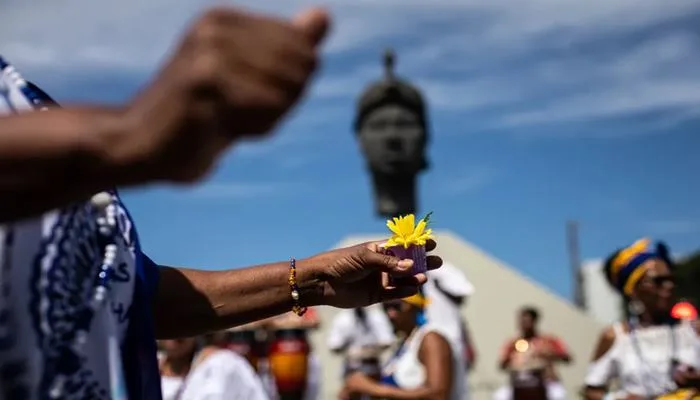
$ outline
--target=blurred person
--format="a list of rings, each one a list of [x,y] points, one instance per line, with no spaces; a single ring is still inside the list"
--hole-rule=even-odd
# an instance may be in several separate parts
[[[528,306],[521,309],[517,314],[518,336],[508,340],[504,346],[499,362],[500,369],[508,372],[510,376],[510,383],[498,389],[493,396],[493,400],[514,400],[514,392],[520,387],[526,388],[525,390],[537,392],[538,387],[542,388],[541,395],[547,400],[565,400],[567,396],[565,388],[561,383],[555,369],[555,363],[571,363],[571,357],[563,341],[553,335],[541,333],[538,328],[540,313],[536,308]]]
[[[377,382],[361,372],[354,372],[346,378],[345,386],[339,395],[342,400],[356,394],[360,394],[383,399],[395,399],[460,400],[468,398],[466,381],[464,377],[464,361],[440,327],[426,321],[425,310],[428,302],[423,292],[400,300],[385,301],[383,306],[397,336],[402,338],[395,353],[383,367],[381,379]]]
[[[0,143],[0,286],[0,369],[14,372],[0,375],[0,389],[4,397],[30,399],[157,399],[161,396],[155,338],[187,337],[222,329],[293,310],[302,315],[306,306],[324,305],[352,308],[410,295],[427,279],[424,274],[404,279],[396,288],[383,285],[383,274],[408,275],[413,262],[384,255],[376,242],[327,252],[312,257],[235,270],[207,271],[158,265],[143,253],[134,222],[115,189],[163,182],[183,184],[201,181],[227,149],[242,140],[260,137],[271,131],[303,94],[317,64],[320,46],[330,24],[328,15],[314,8],[289,21],[218,6],[197,17],[154,80],[125,105],[60,108],[43,90],[25,80],[13,66],[0,57],[0,115]],[[431,259],[430,267],[439,267],[439,258]]]
[[[700,328],[697,320],[676,319],[671,314],[674,303],[674,264],[664,243],[654,243],[648,239],[642,239],[627,247],[616,251],[605,261],[603,272],[608,283],[622,296],[628,314],[625,319],[605,329],[600,336],[585,381],[585,398],[590,400],[609,399],[639,400],[644,399],[698,399],[697,390],[700,386],[700,339],[698,335]],[[618,390],[609,392],[614,381]]]
[[[464,356],[467,370],[471,369],[476,361],[476,352],[472,338],[467,327],[467,323],[461,312],[468,299],[474,292],[474,286],[467,278],[465,273],[450,263],[444,263],[440,269],[428,272],[429,280],[424,287],[425,296],[430,299],[430,304],[426,307],[427,319],[433,324],[441,327],[457,351]]]
[[[253,369],[245,359],[235,353],[210,344],[199,348],[197,338],[163,340],[160,343],[164,356],[160,362],[161,383],[164,400],[269,400],[261,381]]]
[[[382,353],[391,346],[395,339],[391,324],[387,316],[382,310],[372,307],[365,308],[360,307],[350,310],[341,310],[335,315],[328,332],[327,345],[333,353],[344,356],[343,379],[354,372],[359,371],[373,379],[378,380],[380,376],[380,358]],[[363,399],[368,397],[355,396]]]

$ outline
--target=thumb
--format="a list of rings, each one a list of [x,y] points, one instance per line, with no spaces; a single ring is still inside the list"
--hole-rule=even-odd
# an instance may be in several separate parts
[[[364,260],[370,266],[378,269],[379,271],[388,273],[392,275],[404,275],[410,273],[414,263],[413,260],[407,259],[402,260],[394,256],[389,254],[376,252],[369,249],[366,249]]]
[[[308,38],[312,41],[314,45],[319,45],[326,36],[330,26],[330,17],[326,11],[320,8],[311,8],[296,15],[293,20],[293,25],[306,34]]]

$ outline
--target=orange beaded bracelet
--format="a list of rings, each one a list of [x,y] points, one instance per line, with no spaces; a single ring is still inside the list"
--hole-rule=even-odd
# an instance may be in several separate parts
[[[290,289],[291,293],[291,297],[293,301],[292,312],[300,317],[304,315],[307,311],[307,307],[301,306],[299,301],[300,295],[299,288],[296,279],[296,261],[293,257],[290,261],[290,266],[288,282]]]

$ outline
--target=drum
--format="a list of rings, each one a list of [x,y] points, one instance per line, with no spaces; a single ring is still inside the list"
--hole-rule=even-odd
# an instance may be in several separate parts
[[[268,357],[271,372],[274,378],[280,400],[302,400],[306,390],[309,362],[310,347],[307,338],[305,329],[281,329],[273,332],[272,339],[269,346]]]
[[[258,369],[258,360],[259,358],[256,349],[256,332],[253,330],[232,330],[227,333],[226,348],[234,352],[247,359],[253,368],[257,371]]]

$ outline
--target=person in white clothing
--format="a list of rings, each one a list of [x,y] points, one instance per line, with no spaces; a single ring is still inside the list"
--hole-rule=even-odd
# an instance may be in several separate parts
[[[336,354],[344,354],[345,360],[344,377],[355,371],[360,370],[369,375],[379,375],[379,358],[382,352],[391,346],[395,339],[392,327],[385,313],[379,309],[372,307],[341,310],[334,318],[328,333],[327,342],[328,348]]]
[[[467,300],[474,292],[474,287],[463,271],[446,261],[440,269],[428,272],[429,281],[423,287],[426,297],[431,300],[426,310],[428,322],[441,327],[457,351],[464,356],[467,368],[471,368],[475,362],[476,355],[471,336],[468,334],[466,322],[461,313],[461,309],[465,304]]]
[[[359,371],[347,377],[345,386],[340,395],[340,399],[347,399],[351,396],[360,394],[383,399],[401,399],[462,400],[467,398],[463,357],[457,353],[441,328],[426,321],[424,312],[427,302],[425,296],[420,293],[403,299],[384,302],[383,305],[395,331],[402,339],[395,353],[383,368],[380,381],[376,381]]]
[[[269,400],[261,381],[246,359],[231,351],[212,346],[207,346],[198,351],[196,338],[184,338],[186,339],[166,340],[161,342],[164,356],[160,363],[161,381],[163,400]]]
[[[647,239],[641,239],[628,247],[617,251],[606,260],[603,271],[608,282],[623,296],[628,310],[628,318],[608,328],[601,334],[585,380],[585,398],[589,400],[608,399],[639,400],[644,399],[700,399],[700,325],[697,320],[683,320],[672,317],[674,282],[673,265],[668,249],[664,243],[654,243]],[[617,390],[610,391],[613,380],[617,383]]]

